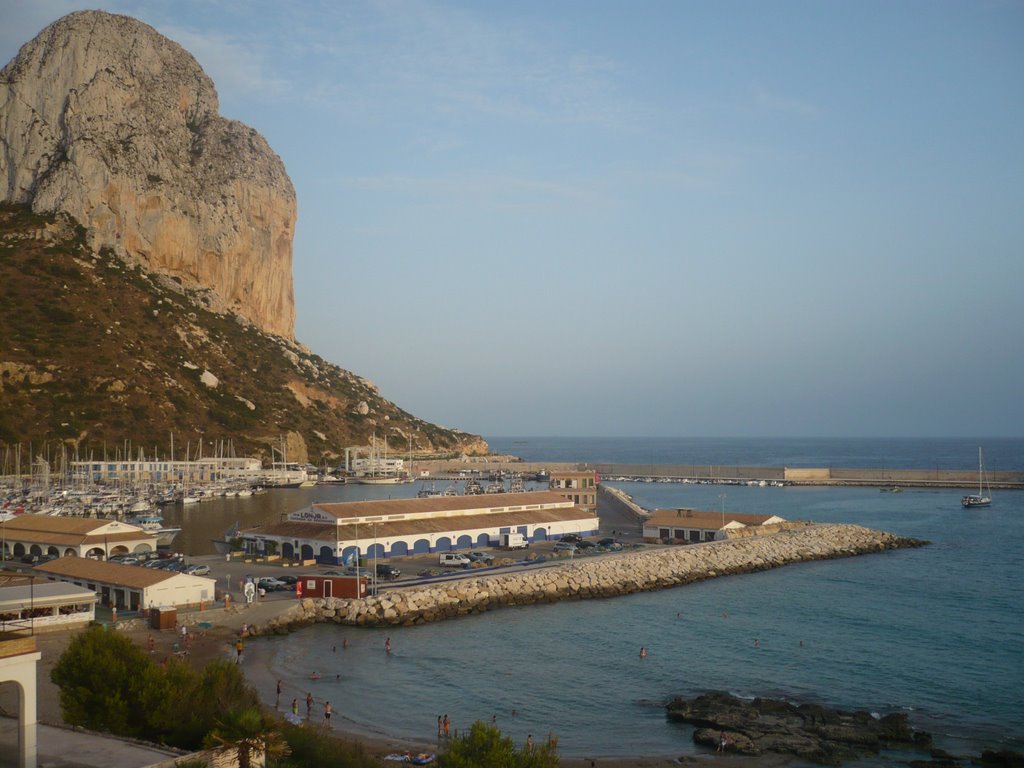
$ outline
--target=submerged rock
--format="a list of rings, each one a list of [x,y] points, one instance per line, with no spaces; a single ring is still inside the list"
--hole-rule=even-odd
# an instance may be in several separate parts
[[[771,752],[790,755],[826,765],[834,765],[891,747],[929,748],[931,744],[931,735],[911,728],[905,714],[892,714],[878,718],[867,712],[835,710],[812,704],[796,705],[785,701],[757,698],[747,702],[729,694],[715,692],[689,699],[677,698],[667,705],[667,717],[698,726],[693,737],[697,744],[717,748],[723,733],[726,741],[725,751],[754,757]]]

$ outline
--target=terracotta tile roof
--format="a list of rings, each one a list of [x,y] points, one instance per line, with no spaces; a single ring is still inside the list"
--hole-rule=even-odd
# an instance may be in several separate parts
[[[6,537],[32,543],[78,546],[91,541],[113,543],[124,541],[138,541],[151,542],[155,549],[156,534],[146,532],[134,526],[107,519],[78,518],[44,515],[27,514],[18,516],[0,523],[0,528]],[[110,525],[115,522],[122,532],[98,533],[99,529]]]
[[[312,504],[313,508],[340,519],[363,517],[385,517],[395,515],[453,512],[463,512],[469,510],[547,504],[571,505],[570,501],[563,495],[549,491],[534,491],[523,493],[509,493],[462,496],[442,496],[426,498],[378,500]]]
[[[25,514],[16,516],[6,521],[4,525],[8,531],[16,530],[57,532],[61,533],[85,535],[112,522],[111,520],[101,519],[58,516],[50,515]]]
[[[661,526],[697,528],[717,530],[723,526],[723,516],[722,512],[706,511],[698,511],[690,509],[657,509],[644,523],[644,527]],[[744,525],[760,525],[772,517],[767,515],[742,514],[730,512],[724,512],[724,523],[738,522]]]
[[[139,566],[99,561],[88,558],[74,557],[63,557],[34,567],[35,571],[42,574],[72,578],[107,584],[113,584],[135,588],[147,588],[180,575],[160,569],[150,569]]]
[[[92,536],[84,535],[26,531],[13,532],[7,531],[7,538],[29,543],[48,544],[70,546],[77,546],[89,543],[96,545],[111,544],[126,541],[138,541],[151,543],[153,548],[156,548],[156,535],[144,532],[134,533],[124,533]]]

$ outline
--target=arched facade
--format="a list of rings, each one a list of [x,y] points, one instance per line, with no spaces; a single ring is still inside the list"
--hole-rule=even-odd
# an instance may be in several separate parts
[[[390,556],[405,556],[409,554],[409,546],[407,542],[403,540],[393,542],[390,546]]]
[[[572,532],[587,536],[598,530],[599,522],[594,513],[582,510],[562,495],[547,491],[484,497],[439,497],[313,504],[290,514],[282,521],[246,531],[243,538],[251,544],[274,541],[286,559],[294,559],[294,553],[306,561],[313,558],[322,563],[351,563],[358,557],[375,559],[498,546],[502,533],[519,533],[528,541],[549,539],[557,534]]]
[[[18,689],[18,756],[15,764],[34,768],[37,764],[37,664],[42,654],[36,650],[33,642],[31,651],[5,657],[0,660],[0,682],[13,682]]]

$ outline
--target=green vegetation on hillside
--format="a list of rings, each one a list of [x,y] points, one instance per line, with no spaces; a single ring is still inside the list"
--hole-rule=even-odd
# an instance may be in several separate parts
[[[125,263],[108,249],[95,254],[86,247],[83,228],[67,218],[33,214],[27,207],[0,203],[0,445],[33,442],[35,454],[58,442],[77,446],[80,459],[132,442],[133,449],[168,456],[172,432],[178,456],[187,444],[218,444],[230,440],[236,455],[267,455],[286,432],[302,435],[311,461],[333,460],[346,445],[366,444],[371,434],[387,438],[397,451],[406,448],[437,453],[458,452],[477,441],[476,437],[421,421],[380,396],[371,382],[327,362],[297,343],[265,334],[232,314],[210,311],[206,292],[184,290],[176,280]],[[204,374],[216,377],[216,387],[203,382]]]

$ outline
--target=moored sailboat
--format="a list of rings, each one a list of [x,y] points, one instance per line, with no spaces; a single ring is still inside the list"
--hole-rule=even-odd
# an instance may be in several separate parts
[[[979,488],[977,494],[969,494],[962,497],[961,502],[963,507],[968,508],[989,506],[992,502],[991,493],[984,470],[983,455],[982,449],[979,445],[979,478],[978,476]]]

